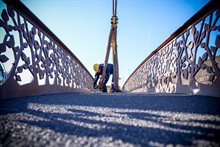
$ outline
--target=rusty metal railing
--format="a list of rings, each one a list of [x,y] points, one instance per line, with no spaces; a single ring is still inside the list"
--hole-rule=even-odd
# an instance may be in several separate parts
[[[155,50],[138,66],[125,83],[123,87],[124,91],[134,92],[138,91],[139,92],[179,93],[216,96],[220,97],[220,48],[220,9],[220,5],[219,1],[212,0],[189,20],[175,32],[166,40]]]
[[[47,28],[33,13],[18,0],[4,0],[4,4],[1,0],[1,5],[5,7],[1,12],[0,23],[0,98],[16,97],[29,95],[33,95],[47,93],[72,92],[73,91],[88,91],[92,90],[92,76],[76,56]]]

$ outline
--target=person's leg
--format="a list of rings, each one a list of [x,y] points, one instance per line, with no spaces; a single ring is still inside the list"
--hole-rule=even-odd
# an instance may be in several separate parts
[[[114,81],[114,75],[112,73],[112,79],[111,88],[111,92],[115,92]]]
[[[106,92],[107,92],[107,88],[106,85],[109,79],[110,75],[108,74],[106,74],[104,83],[103,84],[103,90],[101,91]]]

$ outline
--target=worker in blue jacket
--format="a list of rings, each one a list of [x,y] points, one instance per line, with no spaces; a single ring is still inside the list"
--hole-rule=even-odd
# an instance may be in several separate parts
[[[106,85],[109,79],[110,75],[112,75],[112,79],[111,90],[112,93],[114,90],[114,83],[113,79],[114,81],[113,75],[114,71],[113,64],[107,64],[105,79],[104,79],[102,92],[107,92],[107,89]],[[104,64],[94,64],[94,66],[93,66],[95,73],[96,71],[95,77],[93,82],[93,86],[95,89],[98,88],[97,83],[99,79],[100,76],[102,76],[103,68],[104,68]]]

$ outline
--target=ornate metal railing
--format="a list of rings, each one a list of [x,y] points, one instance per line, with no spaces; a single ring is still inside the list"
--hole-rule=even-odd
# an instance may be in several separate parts
[[[68,92],[73,91],[92,90],[92,77],[88,71],[76,56],[52,33],[35,15],[18,0],[4,0],[4,3],[1,1],[0,33],[0,98],[14,97],[47,93]],[[6,9],[2,9],[3,4]]]
[[[155,50],[138,66],[125,83],[123,87],[124,91],[135,92],[135,91],[142,92],[158,92],[162,93],[166,92],[171,93],[175,93],[196,94],[203,95],[220,96],[220,49],[219,51],[220,45],[220,5],[219,1],[212,0],[203,8],[182,26],[175,32],[164,42]]]

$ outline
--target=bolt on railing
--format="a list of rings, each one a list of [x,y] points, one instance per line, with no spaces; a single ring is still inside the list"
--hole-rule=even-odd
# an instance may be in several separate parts
[[[197,13],[166,40],[155,50],[138,66],[125,83],[123,87],[124,91],[135,92],[147,92],[170,93],[177,93],[192,94],[216,96],[220,97],[220,48],[220,1],[211,0],[208,4]]]
[[[5,6],[5,8],[1,7],[0,28],[0,98],[16,97],[23,96],[40,94],[79,91],[92,91],[92,76],[76,56],[47,28],[28,8],[19,1],[8,0],[4,0],[4,4],[1,0],[1,6]]]

